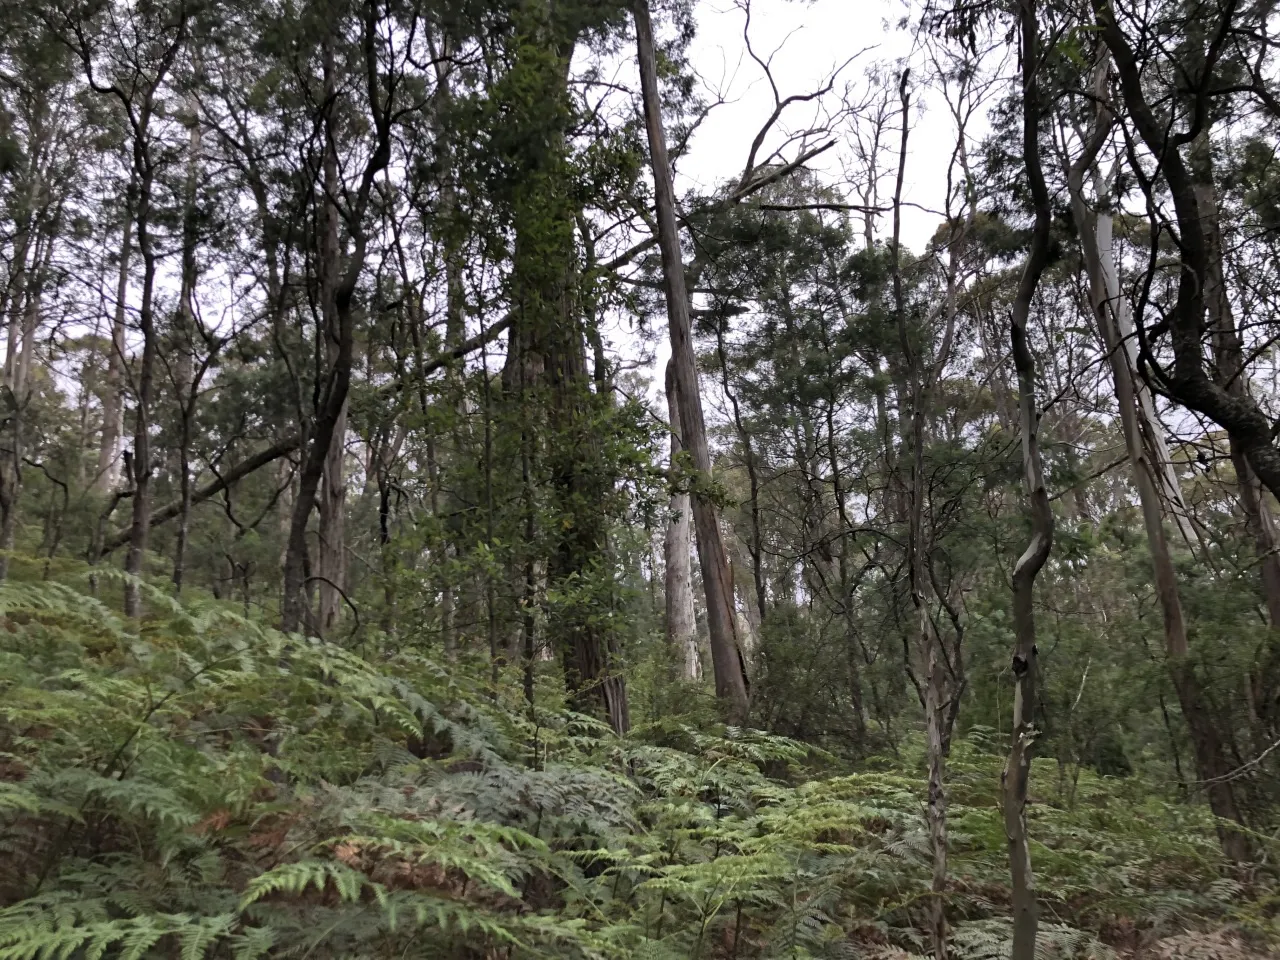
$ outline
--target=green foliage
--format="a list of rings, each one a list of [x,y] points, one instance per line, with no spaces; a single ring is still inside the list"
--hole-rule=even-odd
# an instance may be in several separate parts
[[[467,677],[409,651],[384,648],[363,657],[329,644],[280,634],[218,607],[149,602],[164,612],[135,635],[95,599],[67,585],[7,583],[0,587],[2,691],[0,719],[0,853],[7,864],[0,887],[0,958],[477,956],[501,947],[513,957],[852,957],[880,942],[924,953],[916,923],[931,880],[917,745],[908,745],[904,765],[879,760],[840,773],[836,759],[792,740],[755,731],[693,727],[669,716],[619,739],[591,716],[553,711],[507,711]],[[1084,773],[1070,809],[1041,802],[1031,808],[1035,861],[1047,917],[1041,945],[1045,959],[1109,957],[1097,934],[1120,917],[1174,928],[1190,919],[1233,921],[1274,937],[1273,890],[1262,874],[1235,880],[1222,861],[1210,819],[1199,808],[1161,799],[1148,785]],[[996,800],[1001,761],[979,729],[953,747],[953,885],[949,893],[956,956],[983,960],[1007,950],[1005,842]],[[1052,783],[1051,764],[1040,761],[1032,783]]]

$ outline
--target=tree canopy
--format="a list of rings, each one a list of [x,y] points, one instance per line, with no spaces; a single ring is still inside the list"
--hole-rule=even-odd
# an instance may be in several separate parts
[[[753,16],[766,0],[735,0],[743,60],[759,72],[769,104],[712,185],[677,177],[726,95],[707,86],[690,55],[703,6],[690,0],[30,0],[0,12],[0,958],[879,958],[1261,957],[1280,947],[1280,388],[1280,319],[1280,94],[1273,7],[1226,0],[931,2],[903,7],[900,60],[864,50],[807,86],[788,87]],[[912,190],[922,150],[943,177]]]

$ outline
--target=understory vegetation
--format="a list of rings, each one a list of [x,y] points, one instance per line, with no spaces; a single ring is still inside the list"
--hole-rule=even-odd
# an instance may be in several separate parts
[[[1280,47],[1267,0],[751,0],[0,0],[0,960],[807,960],[1254,960],[1280,952]]]
[[[601,721],[565,709],[554,678],[540,678],[538,703],[524,704],[517,684],[490,685],[466,679],[484,670],[447,669],[409,645],[372,637],[355,649],[278,633],[213,602],[182,607],[158,592],[147,595],[155,613],[138,633],[75,578],[66,584],[9,582],[1,588],[0,853],[5,858],[0,923],[1,957],[387,957],[408,955],[530,957],[900,957],[928,953],[918,922],[931,885],[922,745],[908,737],[897,754],[849,764],[804,743],[757,731],[706,725],[711,704],[616,735]],[[1171,785],[1073,770],[1069,796],[1051,760],[1037,761],[1031,822],[1045,914],[1039,954],[1047,958],[1105,958],[1192,926],[1227,926],[1260,942],[1274,942],[1279,891],[1269,869],[1235,870],[1225,861],[1209,814],[1179,797]],[[1006,842],[997,798],[1004,744],[995,731],[976,727],[953,745],[951,766],[952,884],[947,894],[953,955],[978,960],[1008,954]]]

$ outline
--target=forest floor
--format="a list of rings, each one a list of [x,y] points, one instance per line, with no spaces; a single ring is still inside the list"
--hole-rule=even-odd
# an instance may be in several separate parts
[[[849,763],[807,745],[756,731],[719,728],[696,717],[665,717],[619,739],[596,720],[563,710],[546,679],[547,702],[529,709],[516,682],[492,688],[483,662],[442,665],[412,649],[348,649],[283,635],[214,605],[183,607],[156,593],[141,634],[76,584],[9,584],[0,593],[0,958],[91,957],[559,957],[699,960],[765,957],[904,960],[930,953],[921,930],[931,877],[920,745],[908,741],[897,756]],[[1208,812],[1136,777],[1105,778],[1083,769],[1068,800],[1056,764],[1040,759],[1034,770],[1030,825],[1041,906],[1042,960],[1262,960],[1280,943],[1280,889],[1271,866],[1224,863]],[[1009,951],[1007,863],[998,799],[1002,757],[998,732],[972,730],[954,744],[949,769],[951,955],[958,960],[997,960]]]

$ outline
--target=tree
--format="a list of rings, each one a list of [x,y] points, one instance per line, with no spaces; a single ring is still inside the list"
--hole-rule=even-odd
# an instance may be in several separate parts
[[[391,160],[392,128],[398,111],[397,96],[403,77],[398,73],[393,44],[381,31],[389,25],[376,0],[367,0],[356,9],[338,9],[330,22],[322,21],[317,10],[308,18],[279,25],[302,32],[308,54],[318,53],[320,76],[303,76],[303,93],[319,106],[314,117],[322,136],[314,179],[316,221],[315,252],[318,269],[317,342],[325,344],[316,379],[315,417],[306,427],[308,432],[291,520],[285,561],[281,625],[288,632],[304,626],[304,591],[307,584],[307,527],[321,484],[325,484],[322,514],[331,521],[321,537],[319,577],[324,581],[319,629],[332,628],[345,560],[341,538],[342,467],[348,396],[355,357],[356,295],[369,251],[371,205],[376,177]],[[350,184],[339,172],[339,138],[358,116],[369,127],[367,154]],[[360,62],[367,79],[359,99],[339,89],[338,50]],[[356,32],[354,41],[343,35],[348,27]],[[351,246],[344,252],[343,233]]]
[[[685,272],[676,216],[674,192],[661,115],[655,47],[647,0],[636,0],[634,12],[646,127],[655,186],[656,211],[678,407],[681,420],[681,442],[689,452],[695,474],[692,501],[703,584],[706,597],[711,650],[717,695],[724,703],[729,722],[744,724],[750,706],[745,663],[739,643],[729,566],[711,490],[711,463],[695,362]]]
[[[1043,58],[1035,0],[1023,0],[1019,8],[1023,161],[1035,212],[1030,247],[1011,309],[1010,332],[1013,361],[1017,375],[1023,467],[1032,539],[1016,563],[1012,578],[1015,643],[1012,659],[1012,672],[1015,685],[1011,749],[1003,777],[1004,826],[1008,840],[1012,882],[1014,932],[1011,955],[1017,960],[1035,960],[1038,923],[1038,911],[1026,816],[1034,730],[1035,686],[1038,658],[1034,603],[1035,581],[1052,551],[1055,524],[1046,484],[1039,438],[1040,413],[1036,396],[1036,367],[1028,336],[1028,320],[1037,287],[1050,258],[1051,204],[1040,153],[1041,123],[1045,111],[1039,81]]]

